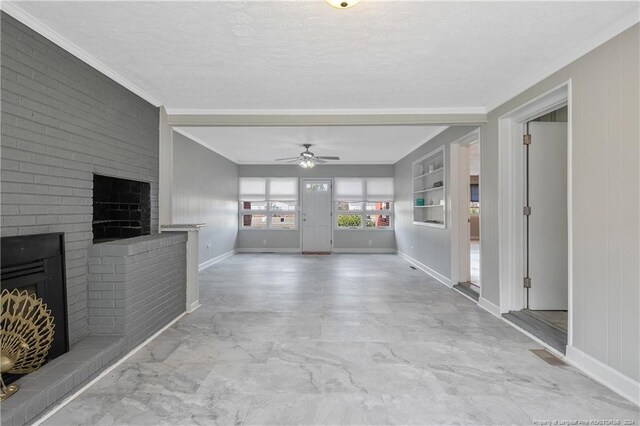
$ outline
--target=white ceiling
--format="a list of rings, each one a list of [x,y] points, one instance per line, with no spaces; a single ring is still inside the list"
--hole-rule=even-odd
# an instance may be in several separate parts
[[[296,1],[122,2],[95,1],[77,2],[42,1],[4,2],[3,7],[18,12],[66,40],[79,51],[94,58],[133,86],[172,110],[219,110],[382,109],[483,111],[498,100],[503,100],[551,64],[559,63],[568,53],[626,16],[638,15],[638,2],[522,2],[518,1],[474,2],[377,1],[367,0],[348,10],[333,9],[320,0]]]
[[[392,164],[447,128],[439,126],[316,126],[314,127],[202,127],[178,128],[178,132],[185,133],[220,154],[240,164],[277,164],[274,159],[296,156],[305,149],[301,145],[307,143],[313,144],[310,150],[320,156],[341,156],[341,161],[331,161],[332,164]]]

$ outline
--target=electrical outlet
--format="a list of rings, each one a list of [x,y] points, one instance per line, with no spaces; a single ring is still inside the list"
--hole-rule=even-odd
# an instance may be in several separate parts
[[[372,240],[368,240],[368,245],[371,246],[372,246],[373,243]]]
[[[208,251],[209,249],[210,251],[211,245],[209,242],[206,246],[206,248]]]
[[[266,246],[267,245],[267,241],[265,238],[263,241],[263,246]]]

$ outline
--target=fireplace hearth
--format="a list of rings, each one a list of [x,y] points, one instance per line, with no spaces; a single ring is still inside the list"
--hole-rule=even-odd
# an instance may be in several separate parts
[[[93,189],[93,219],[92,223],[93,233],[93,242],[97,243],[146,235],[150,235],[150,184],[148,183],[100,175],[94,174]]]

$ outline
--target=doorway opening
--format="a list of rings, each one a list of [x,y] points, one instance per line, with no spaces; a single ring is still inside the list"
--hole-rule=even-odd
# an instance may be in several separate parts
[[[522,255],[523,295],[522,308],[513,310],[503,316],[517,324],[561,352],[565,352],[568,339],[569,280],[568,247],[569,224],[568,205],[568,107],[564,105],[558,108],[534,118],[524,121],[521,152],[522,160],[521,176],[523,200],[522,245],[520,251]]]
[[[452,181],[452,276],[454,288],[475,300],[479,300],[481,288],[480,269],[480,134],[478,129],[451,144]]]

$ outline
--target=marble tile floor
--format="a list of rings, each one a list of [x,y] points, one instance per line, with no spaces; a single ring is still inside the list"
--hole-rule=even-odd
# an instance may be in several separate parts
[[[201,272],[201,308],[183,318],[47,420],[45,425],[340,425],[531,424],[535,420],[576,420],[615,419],[639,421],[637,407],[569,366],[553,367],[529,351],[539,346],[501,320],[478,308],[473,302],[421,272],[411,269],[405,261],[394,255],[350,255],[312,256],[265,254],[244,254],[234,256]]]

